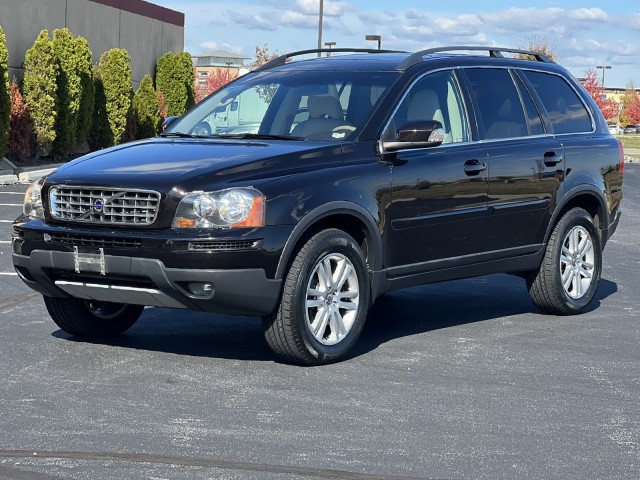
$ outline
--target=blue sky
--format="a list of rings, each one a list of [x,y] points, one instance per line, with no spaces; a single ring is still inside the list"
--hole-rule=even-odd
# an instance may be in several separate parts
[[[337,47],[375,47],[375,43],[365,41],[365,34],[381,34],[383,48],[413,51],[442,45],[485,45],[515,47],[525,47],[534,39],[546,40],[558,55],[560,63],[567,67],[577,76],[583,76],[585,71],[598,65],[610,65],[612,69],[606,70],[605,83],[607,87],[640,86],[640,7],[632,7],[636,2],[622,1],[587,3],[570,0],[558,1],[510,1],[488,0],[479,1],[355,0],[334,1],[324,0],[323,42],[334,41]],[[256,46],[268,44],[271,52],[284,52],[317,47],[319,0],[153,0],[151,2],[186,13],[185,49],[194,55],[217,49],[226,50],[252,57]]]

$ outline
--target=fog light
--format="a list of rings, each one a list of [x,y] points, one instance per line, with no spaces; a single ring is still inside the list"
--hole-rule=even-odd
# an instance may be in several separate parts
[[[214,285],[210,283],[195,282],[191,282],[186,285],[190,293],[195,296],[205,297],[209,297],[213,295],[214,289]]]

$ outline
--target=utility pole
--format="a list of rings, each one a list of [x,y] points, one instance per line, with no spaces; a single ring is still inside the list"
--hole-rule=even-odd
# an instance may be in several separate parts
[[[317,46],[318,50],[322,49],[322,43],[323,21],[323,6],[324,0],[320,0],[319,5],[319,18],[318,35],[318,39]],[[321,52],[318,52],[318,57],[321,57]]]

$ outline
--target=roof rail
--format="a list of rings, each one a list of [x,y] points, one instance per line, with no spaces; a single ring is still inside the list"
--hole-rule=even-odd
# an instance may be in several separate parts
[[[253,71],[256,72],[267,70],[285,64],[290,59],[296,56],[300,56],[302,55],[316,53],[320,54],[325,52],[330,54],[335,53],[398,53],[398,51],[390,50],[369,49],[353,48],[334,48],[332,49],[324,48],[322,49],[313,49],[297,51],[282,55],[268,62]]]
[[[402,62],[397,68],[399,70],[404,70],[414,65],[423,61],[423,57],[430,54],[451,51],[483,51],[488,52],[490,57],[503,58],[502,52],[514,53],[526,55],[534,57],[536,61],[548,63],[555,63],[547,56],[542,53],[526,50],[508,48],[481,46],[451,46],[449,47],[439,47],[427,49],[414,53]]]

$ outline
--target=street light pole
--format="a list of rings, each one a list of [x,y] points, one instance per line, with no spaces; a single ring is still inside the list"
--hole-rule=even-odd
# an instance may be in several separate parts
[[[366,35],[365,38],[365,40],[370,41],[377,41],[377,49],[380,50],[381,48],[381,35]]]
[[[317,47],[319,51],[322,47],[322,43],[323,21],[323,8],[324,0],[320,0],[319,5],[319,16],[318,37]],[[318,52],[317,56],[319,57],[321,56],[321,52]]]
[[[324,46],[328,47],[329,51],[330,50],[326,55],[327,57],[331,56],[331,52],[332,47],[336,45],[336,42],[334,41],[330,41],[328,42],[324,42]]]
[[[603,101],[604,100],[605,80],[605,69],[609,69],[613,68],[609,65],[599,65],[595,67],[598,69],[602,69],[602,91],[601,95]]]

